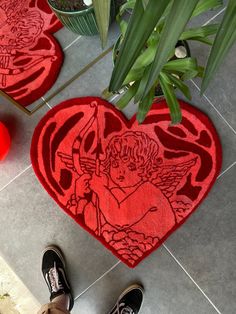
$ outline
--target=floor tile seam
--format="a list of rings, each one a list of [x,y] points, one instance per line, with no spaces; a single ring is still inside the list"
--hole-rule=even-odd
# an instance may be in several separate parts
[[[222,172],[221,172],[217,178],[218,179],[225,175],[228,171],[236,165],[236,161],[234,162],[229,166]]]
[[[208,20],[203,24],[202,25],[202,26],[206,26],[207,25],[212,21],[218,16],[223,13],[226,9],[226,7],[225,7],[216,14]]]
[[[107,275],[111,272],[120,264],[121,264],[121,261],[119,261],[117,262],[105,272],[99,277],[91,284],[78,295],[74,298],[74,301],[76,301],[89,290],[97,283]]]
[[[231,130],[236,136],[236,131],[230,124],[226,119],[214,105],[208,97],[204,94],[203,93],[203,97],[207,100],[207,102],[210,104],[220,117],[226,124]],[[196,87],[196,88],[200,93],[200,89],[196,83],[192,80],[190,80],[192,84]]]
[[[53,99],[61,92],[68,87],[77,80],[78,80],[86,73],[91,70],[94,66],[100,62],[112,51],[113,47],[113,44],[112,46],[102,52],[102,53],[98,55],[91,61],[87,64],[74,75],[60,86],[60,87],[45,99],[44,103],[46,102],[48,103],[50,107],[52,107],[49,102]]]
[[[203,290],[197,283],[185,268],[181,263],[169,249],[165,244],[161,244],[178,265],[187,276],[197,288],[200,292],[207,300],[218,314],[222,314],[222,313],[212,301],[206,294]]]
[[[65,47],[64,46],[63,51],[66,51],[67,50],[72,46],[78,41],[79,41],[80,37],[81,39],[82,37],[80,34],[77,38],[76,36],[76,39],[75,39],[69,44]]]
[[[19,173],[6,184],[2,187],[0,189],[0,193],[13,182],[23,174],[29,169],[32,167],[32,164],[31,164],[24,169],[24,170]]]

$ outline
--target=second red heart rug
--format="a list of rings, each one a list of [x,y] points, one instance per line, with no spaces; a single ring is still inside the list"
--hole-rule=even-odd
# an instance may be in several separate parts
[[[59,44],[53,36],[53,33],[60,29],[62,25],[50,8],[46,0],[0,0],[0,90],[1,90],[22,106],[26,107],[42,97],[52,86],[56,80],[63,62],[63,55],[62,50]]]
[[[221,146],[213,124],[203,113],[184,102],[180,102],[183,116],[182,123],[176,126],[170,126],[169,110],[164,100],[155,104],[143,123],[139,125],[134,117],[128,120],[108,102],[96,97],[86,97],[65,101],[48,112],[37,126],[32,140],[31,155],[32,163],[37,176],[46,190],[65,212],[130,267],[134,267],[144,258],[160,246],[163,241],[187,219],[207,195],[218,175],[221,165]]]

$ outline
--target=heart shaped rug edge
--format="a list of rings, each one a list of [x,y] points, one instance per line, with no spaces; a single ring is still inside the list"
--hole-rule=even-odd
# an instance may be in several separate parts
[[[206,197],[210,191],[216,180],[220,172],[222,164],[222,149],[218,134],[213,124],[206,114],[192,106],[188,104],[183,101],[179,100],[181,108],[185,109],[193,114],[197,115],[199,119],[205,123],[208,127],[210,131],[213,136],[216,143],[217,152],[216,157],[216,168],[214,177],[205,194],[201,199],[199,203],[191,210],[191,213],[176,225],[151,249],[143,254],[141,258],[137,260],[134,264],[131,264],[114,250],[103,238],[96,237],[93,231],[84,224],[80,223],[73,215],[68,209],[62,207],[59,201],[55,197],[55,195],[52,190],[49,190],[44,178],[41,174],[37,165],[37,146],[40,133],[46,121],[51,117],[57,112],[64,108],[72,102],[74,102],[79,105],[80,104],[88,103],[96,101],[108,108],[112,108],[123,122],[127,125],[131,126],[134,122],[136,118],[136,114],[129,120],[109,102],[98,97],[82,97],[67,100],[52,108],[40,121],[36,127],[32,139],[31,148],[30,152],[31,160],[34,171],[40,182],[43,186],[47,192],[62,209],[68,215],[80,225],[84,229],[89,233],[97,240],[116,256],[120,260],[131,268],[135,267],[144,259],[161,246],[163,242],[183,224],[191,216]],[[154,103],[152,108],[161,107],[167,107],[165,100],[158,100],[154,102]]]

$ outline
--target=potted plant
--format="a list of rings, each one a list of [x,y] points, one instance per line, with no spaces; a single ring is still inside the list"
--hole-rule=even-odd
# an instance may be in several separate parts
[[[65,26],[72,31],[81,35],[85,35],[89,36],[98,34],[99,33],[101,34],[100,24],[105,22],[105,28],[108,28],[109,22],[113,20],[115,16],[116,12],[116,7],[115,0],[108,0],[104,1],[94,0],[48,0],[48,4],[57,16],[64,26]],[[108,17],[106,16],[108,11]]]
[[[191,97],[188,87],[184,84],[185,79],[190,79],[196,76],[203,76],[203,89],[204,91],[212,75],[235,40],[236,38],[236,1],[230,0],[222,22],[220,26],[216,24],[192,28],[189,29],[185,27],[191,18],[209,10],[223,5],[221,0],[173,0],[168,1],[144,0],[140,1],[130,0],[121,8],[118,18],[121,28],[122,40],[110,83],[109,91],[113,93],[119,91],[124,85],[127,90],[123,97],[119,100],[118,105],[122,108],[133,98],[136,103],[140,103],[137,116],[139,123],[143,121],[154,99],[156,86],[160,85],[169,107],[172,123],[177,123],[181,121],[181,111],[176,97],[174,88],[177,88],[189,98]],[[182,59],[173,60],[175,47],[178,40],[197,40],[206,44],[212,45],[212,41],[207,37],[215,34],[217,32],[204,76],[203,75],[203,68],[198,66],[196,58],[190,57]],[[121,18],[123,10],[133,10],[130,18],[128,22]]]

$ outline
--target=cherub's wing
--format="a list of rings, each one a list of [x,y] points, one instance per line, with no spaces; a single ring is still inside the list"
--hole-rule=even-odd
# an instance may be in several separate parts
[[[95,172],[96,166],[96,161],[94,159],[83,157],[80,158],[81,169],[82,169],[84,173],[90,173],[90,174],[94,172]]]
[[[96,167],[96,163],[94,159],[82,157],[80,159],[81,168],[84,173],[91,173],[95,172]],[[72,169],[75,173],[76,171],[73,161],[72,156],[61,152],[57,152],[59,153],[57,154],[68,169]]]
[[[76,172],[76,170],[74,166],[72,156],[66,154],[61,152],[58,152],[57,154],[60,158],[61,160],[65,165],[68,169],[71,169]]]
[[[167,198],[170,198],[180,182],[184,176],[188,173],[192,166],[196,165],[197,158],[196,158],[191,159],[191,160],[174,165],[167,165],[169,166],[160,167],[156,175],[152,179],[152,183],[156,185],[163,193]]]

